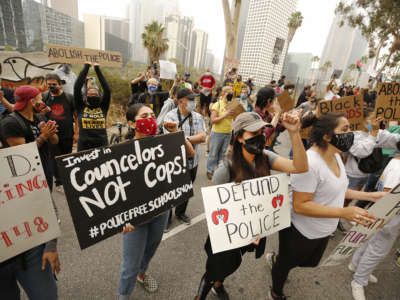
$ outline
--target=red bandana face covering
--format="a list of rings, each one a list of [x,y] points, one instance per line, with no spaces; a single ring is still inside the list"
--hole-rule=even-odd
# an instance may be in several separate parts
[[[140,119],[136,121],[136,126],[135,130],[140,133],[146,135],[156,135],[157,133],[157,123],[155,118],[147,118],[145,119]]]

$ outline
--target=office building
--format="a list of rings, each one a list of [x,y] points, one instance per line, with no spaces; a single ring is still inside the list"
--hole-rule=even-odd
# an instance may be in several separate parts
[[[70,46],[75,46],[84,47],[84,27],[82,22],[52,8],[32,0],[1,0],[0,7],[2,17],[0,20],[0,46],[4,46],[9,45],[21,52],[36,51],[43,51],[45,44],[49,43]]]
[[[362,35],[359,29],[345,25],[341,27],[339,25],[342,18],[341,16],[335,16],[331,26],[329,34],[325,43],[324,49],[321,56],[320,64],[322,67],[328,60],[333,64],[328,73],[321,73],[322,77],[321,80],[328,81],[334,72],[339,75],[339,78],[344,78],[349,71],[348,66],[357,62],[361,57],[367,53],[368,43],[366,39]]]
[[[288,27],[287,25],[289,17],[296,9],[297,0],[284,0],[280,1],[268,0],[250,0],[247,20],[240,59],[240,65],[239,72],[244,78],[253,77],[257,86],[262,86],[268,83],[273,79],[278,79],[281,74],[287,46]]]
[[[165,36],[169,41],[169,48],[165,54],[166,59],[176,59],[180,63],[185,66],[190,66],[190,57],[192,42],[192,35],[194,23],[193,18],[189,17],[183,17],[179,15],[170,15],[165,18]],[[199,63],[200,63],[205,60],[205,51],[203,57],[200,52],[197,58]],[[203,42],[204,36],[199,37],[199,42],[203,47]]]
[[[105,17],[97,15],[85,14],[84,17],[85,39],[85,48],[88,48],[101,50],[105,50]]]
[[[313,53],[288,53],[283,70],[282,74],[286,76],[286,79],[294,83],[298,80],[302,82],[305,81],[309,81],[311,78],[311,72]]]
[[[190,59],[189,66],[199,69],[204,69],[206,66],[207,47],[208,45],[208,34],[205,32],[201,30],[194,30],[192,33],[192,38],[190,52]]]
[[[119,38],[124,40],[129,41],[130,32],[129,31],[129,20],[127,19],[112,17],[105,17],[105,25],[104,23],[105,28],[105,32],[109,33]]]
[[[238,28],[238,40],[236,54],[236,59],[240,59],[241,56],[244,39],[245,32],[246,28],[247,20],[249,9],[250,0],[242,0],[239,23]],[[233,10],[233,6],[232,9]],[[233,15],[233,11],[232,12]]]
[[[78,7],[78,0],[50,0],[52,1],[47,0],[47,2],[50,2],[50,7],[60,12],[73,18],[77,19],[79,18]]]
[[[213,53],[210,49],[207,49],[206,56],[205,68],[210,68],[211,71],[215,71],[212,69],[214,69],[215,59],[216,59],[214,54]]]

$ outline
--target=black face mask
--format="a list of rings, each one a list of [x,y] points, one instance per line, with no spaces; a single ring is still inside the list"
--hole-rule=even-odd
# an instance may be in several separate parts
[[[233,97],[233,94],[229,93],[228,95],[227,93],[226,99],[229,101],[231,101]]]
[[[354,133],[352,132],[347,132],[349,133],[336,134],[332,136],[332,139],[330,143],[332,145],[338,149],[343,152],[345,152],[349,151],[353,144],[354,140]]]
[[[265,147],[266,139],[265,135],[263,133],[252,138],[245,140],[244,148],[251,154],[257,155],[262,153]]]
[[[59,88],[57,87],[49,87],[49,91],[53,94],[58,94],[59,92]]]
[[[89,106],[98,106],[100,104],[101,98],[98,96],[87,96],[86,100]]]

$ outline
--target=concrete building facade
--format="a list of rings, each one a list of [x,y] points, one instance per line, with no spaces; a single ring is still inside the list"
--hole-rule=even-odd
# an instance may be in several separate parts
[[[288,28],[287,23],[290,16],[296,9],[297,0],[284,0],[280,1],[268,0],[250,0],[246,27],[243,42],[239,72],[244,78],[253,77],[257,86],[262,86],[268,83],[273,79],[279,79],[282,71],[287,45]]]
[[[190,66],[196,68],[201,69],[205,69],[206,65],[207,48],[208,44],[208,35],[206,32],[197,29],[193,31],[192,36],[192,40],[190,52]]]

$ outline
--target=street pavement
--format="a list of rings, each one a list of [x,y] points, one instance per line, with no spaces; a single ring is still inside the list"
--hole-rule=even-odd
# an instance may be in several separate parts
[[[138,282],[131,299],[138,300],[158,299],[169,300],[190,300],[194,298],[201,278],[205,270],[206,255],[204,249],[204,245],[207,235],[207,226],[204,217],[200,188],[209,184],[205,170],[205,145],[200,145],[201,158],[194,190],[195,196],[191,199],[187,213],[193,218],[191,227],[181,224],[174,218],[173,228],[165,237],[151,263],[148,271],[159,283],[159,290],[153,294],[148,294]],[[117,299],[118,284],[122,250],[121,236],[117,235],[82,251],[79,247],[64,194],[54,191],[54,197],[60,213],[62,234],[58,244],[62,270],[58,277],[59,299],[72,300]],[[317,299],[331,300],[342,299],[352,299],[350,284],[352,277],[345,264],[337,267],[306,268],[295,268],[290,274],[285,290],[290,300]],[[252,300],[265,299],[271,283],[270,272],[266,265],[265,256],[256,260],[253,253],[247,253],[243,258],[243,263],[238,271],[226,279],[225,286],[232,300]],[[400,248],[400,241],[397,240],[391,252],[373,273],[379,278],[379,284],[370,284],[366,289],[367,300],[400,300],[400,268],[394,264],[395,248]],[[279,155],[287,156],[289,151],[288,137],[286,133],[280,136],[281,145],[276,148]],[[277,233],[267,238],[267,251],[277,251],[278,247]],[[343,237],[338,231],[330,242],[324,257],[330,253]],[[211,292],[207,299],[217,299]]]

